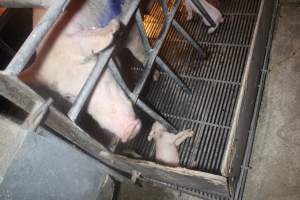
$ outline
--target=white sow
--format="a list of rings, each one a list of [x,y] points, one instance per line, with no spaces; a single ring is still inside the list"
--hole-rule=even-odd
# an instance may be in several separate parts
[[[113,41],[113,34],[119,29],[119,23],[114,19],[106,28],[99,28],[98,23],[98,19],[101,15],[100,11],[104,9],[103,1],[99,0],[83,1],[77,0],[72,2],[41,44],[37,50],[37,56],[33,65],[21,74],[21,79],[30,84],[47,87],[56,92],[72,103],[80,90],[96,62],[95,58],[86,60],[94,54],[108,46]],[[107,69],[102,76],[91,96],[87,106],[87,111],[99,124],[103,128],[108,130],[116,135],[122,142],[126,142],[136,136],[141,127],[141,122],[136,117],[131,103]],[[38,21],[46,10],[40,9],[34,9],[34,25],[38,26]]]

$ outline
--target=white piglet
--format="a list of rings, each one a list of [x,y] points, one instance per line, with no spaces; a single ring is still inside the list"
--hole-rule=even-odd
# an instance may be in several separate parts
[[[156,161],[162,164],[175,167],[179,166],[179,159],[178,148],[181,143],[188,138],[192,137],[195,133],[190,129],[182,131],[176,134],[176,135],[172,133],[168,132],[166,128],[158,122],[155,122],[153,125],[151,130],[148,136],[148,141],[150,141],[154,139],[156,147],[156,151],[155,156]]]
[[[211,4],[204,0],[197,0],[204,8],[210,16],[215,23],[217,25],[214,27],[210,27],[208,31],[209,34],[213,33],[218,27],[220,23],[223,23],[224,19],[221,12]],[[202,16],[203,21],[206,26],[210,26],[210,23],[203,17],[201,13],[197,8],[192,1],[193,0],[185,0],[185,4],[188,15],[187,18],[188,21],[192,19],[193,15],[193,11],[197,13]]]

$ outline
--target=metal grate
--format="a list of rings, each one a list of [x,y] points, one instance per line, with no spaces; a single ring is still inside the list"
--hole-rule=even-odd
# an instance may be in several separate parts
[[[220,167],[226,143],[243,73],[260,3],[260,0],[225,0],[221,2],[221,10],[224,15],[225,21],[216,32],[211,35],[207,34],[207,28],[202,22],[200,17],[195,15],[192,21],[187,22],[185,9],[181,6],[175,18],[182,26],[208,53],[209,57],[205,60],[201,59],[197,51],[190,46],[178,33],[171,29],[168,34],[159,55],[163,58],[182,79],[192,91],[192,95],[188,95],[177,86],[168,76],[161,72],[161,76],[159,81],[150,83],[148,92],[144,95],[144,99],[157,110],[177,128],[181,130],[188,128],[192,128],[196,133],[194,137],[189,139],[182,143],[179,150],[181,166],[192,169],[220,175]],[[145,17],[145,25],[148,36],[152,42],[158,36],[163,18],[160,14],[162,10],[157,2],[149,15]],[[147,141],[147,134],[141,134],[129,145],[146,159],[154,160],[154,144]],[[223,198],[188,188],[176,188],[210,199],[221,199]],[[137,67],[133,67],[134,71],[138,73],[143,70]]]

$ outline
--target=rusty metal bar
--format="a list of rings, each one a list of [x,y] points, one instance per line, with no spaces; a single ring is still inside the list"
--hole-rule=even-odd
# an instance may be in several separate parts
[[[37,47],[46,34],[51,28],[56,21],[60,14],[62,13],[69,2],[69,0],[61,0],[59,1],[55,1],[49,8],[41,20],[38,24],[33,30],[24,43],[15,56],[9,64],[5,70],[5,73],[11,75],[18,75],[24,68],[34,53]]]

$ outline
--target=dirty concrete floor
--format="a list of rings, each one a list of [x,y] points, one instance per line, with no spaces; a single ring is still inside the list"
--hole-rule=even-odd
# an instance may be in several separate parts
[[[269,68],[270,72],[267,79],[259,119],[250,166],[252,167],[248,174],[244,196],[245,200],[300,200],[300,1],[299,4],[285,4],[281,6],[275,31],[273,41]],[[119,196],[118,200],[169,200],[173,199],[182,200],[193,200],[198,198],[187,195],[180,195],[176,192],[168,189],[162,189],[148,185],[142,188],[138,188],[128,185],[123,185],[120,190]]]
[[[270,72],[267,79],[255,139],[254,148],[250,165],[252,168],[248,174],[244,196],[245,200],[300,200],[300,3],[298,4],[282,5],[279,11],[277,26],[274,35],[272,46],[270,64],[269,66]]]

